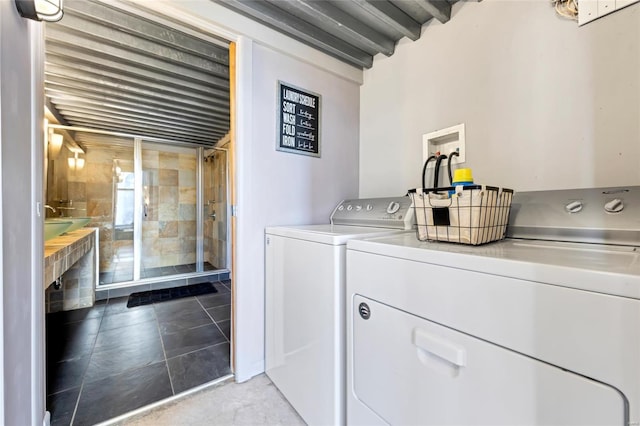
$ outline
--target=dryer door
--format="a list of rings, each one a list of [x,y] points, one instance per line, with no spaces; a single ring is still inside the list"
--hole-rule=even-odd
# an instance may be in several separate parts
[[[625,423],[626,408],[624,399],[619,392],[609,386],[459,332],[355,294],[353,301],[353,364],[352,369],[353,391],[358,399],[388,423],[399,425],[487,425],[621,425]]]

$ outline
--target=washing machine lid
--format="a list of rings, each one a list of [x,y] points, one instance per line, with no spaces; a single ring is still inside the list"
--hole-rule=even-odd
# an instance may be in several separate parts
[[[348,240],[362,238],[370,238],[388,235],[408,232],[414,235],[414,231],[407,231],[394,229],[374,227],[357,226],[322,224],[316,225],[287,226],[283,227],[267,227],[265,231],[267,235],[273,235],[304,240],[323,244],[336,245],[345,245]]]
[[[414,233],[406,233],[401,235],[389,236],[361,241],[350,241],[347,245],[348,250],[354,250],[437,265],[520,279],[607,294],[640,299],[640,250],[635,247],[513,239],[509,239],[481,246],[476,246],[439,242],[419,242]]]

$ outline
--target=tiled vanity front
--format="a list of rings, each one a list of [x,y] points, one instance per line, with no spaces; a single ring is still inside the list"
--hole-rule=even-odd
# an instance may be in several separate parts
[[[82,308],[92,306],[95,301],[95,290],[98,275],[97,264],[98,255],[97,228],[83,228],[51,239],[45,242],[44,278],[46,313]],[[60,276],[63,280],[59,289],[55,289],[54,283]]]

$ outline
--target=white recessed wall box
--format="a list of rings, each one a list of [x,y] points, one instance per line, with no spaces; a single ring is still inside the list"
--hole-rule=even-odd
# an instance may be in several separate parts
[[[465,125],[463,123],[451,127],[424,134],[422,139],[423,145],[423,163],[432,155],[444,154],[448,156],[452,151],[457,151],[459,155],[452,160],[452,164],[459,164],[465,162]],[[435,162],[433,161],[428,164],[428,168],[435,168]]]
[[[632,4],[636,3],[640,0],[580,0],[578,6],[578,25],[581,26],[603,16],[607,15]]]

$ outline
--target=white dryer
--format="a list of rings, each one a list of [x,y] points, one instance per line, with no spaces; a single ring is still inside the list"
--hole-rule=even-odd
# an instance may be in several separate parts
[[[438,242],[421,242],[409,234],[348,242],[347,247],[347,402],[348,424],[359,425],[640,425],[640,187],[519,193],[514,196],[508,239],[478,247]]]
[[[345,316],[346,242],[353,239],[412,232],[413,216],[410,197],[345,200],[338,205],[332,214],[330,224],[266,228],[265,361],[267,374],[273,382],[307,423],[311,425],[345,425],[346,412],[345,389],[345,363],[346,355]]]

